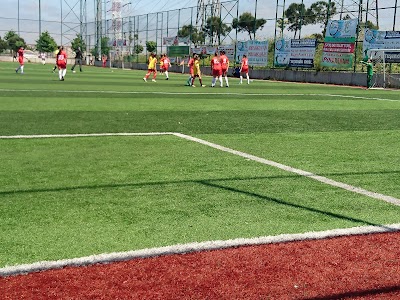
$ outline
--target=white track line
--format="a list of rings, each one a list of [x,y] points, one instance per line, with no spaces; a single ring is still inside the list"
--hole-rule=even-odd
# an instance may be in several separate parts
[[[43,261],[35,263],[5,267],[0,269],[0,277],[10,276],[55,269],[74,266],[85,266],[103,263],[111,263],[136,259],[178,254],[190,253],[204,251],[218,250],[235,247],[254,245],[260,245],[308,240],[315,240],[338,237],[379,233],[384,233],[400,231],[400,224],[392,224],[381,226],[370,226],[356,227],[344,229],[338,229],[316,232],[310,232],[299,234],[283,234],[275,236],[269,236],[254,238],[242,238],[227,240],[221,240],[202,242],[196,242],[156,248],[151,248],[125,252],[118,252],[94,255],[78,258],[68,259],[53,261]]]
[[[171,135],[207,146],[225,152],[232,154],[267,165],[271,166],[293,173],[336,187],[352,192],[400,206],[400,199],[382,194],[365,190],[365,189],[340,182],[299,169],[298,169],[279,163],[226,147],[181,133],[165,132],[155,132],[153,133],[108,133],[86,134],[66,134],[44,135],[28,135],[6,136],[0,136],[0,139],[19,139],[42,138],[64,138],[87,137],[118,136],[146,136],[167,135]]]
[[[330,94],[313,94],[295,93],[291,94],[287,93],[244,93],[222,92],[194,92],[192,89],[192,92],[173,92],[141,91],[116,91],[84,90],[41,90],[15,89],[0,89],[0,91],[7,92],[26,92],[67,93],[76,93],[81,94],[86,93],[109,94],[143,94],[166,95],[219,95],[242,96],[266,96],[264,97],[273,96],[301,96],[324,97],[322,96],[331,97],[343,98],[363,100],[387,101],[392,102],[400,102],[400,100],[394,99],[390,99],[374,97],[354,96],[350,95]]]

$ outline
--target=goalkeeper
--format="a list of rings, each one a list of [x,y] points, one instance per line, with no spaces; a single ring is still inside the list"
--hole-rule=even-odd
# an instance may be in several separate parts
[[[368,59],[365,63],[365,61],[361,61],[362,64],[366,65],[367,69],[367,88],[371,88],[372,87],[373,69],[373,64],[371,60],[372,59]]]

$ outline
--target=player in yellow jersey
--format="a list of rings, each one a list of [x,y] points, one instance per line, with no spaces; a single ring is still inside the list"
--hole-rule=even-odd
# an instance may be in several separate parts
[[[143,79],[146,83],[151,73],[153,73],[153,77],[152,81],[155,82],[156,82],[157,70],[157,58],[155,54],[153,53],[151,53],[149,58],[148,65],[148,71],[144,78]]]
[[[194,72],[192,79],[191,86],[194,87],[195,87],[194,82],[195,78],[198,77],[200,82],[201,87],[205,87],[206,86],[202,84],[202,80],[200,66],[200,59],[198,55],[196,54],[194,55],[193,74]]]

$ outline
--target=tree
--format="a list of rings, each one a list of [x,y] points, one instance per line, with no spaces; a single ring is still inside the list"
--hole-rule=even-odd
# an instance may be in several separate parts
[[[139,54],[143,52],[144,48],[142,45],[138,44],[134,46],[134,53]]]
[[[330,2],[330,6],[328,2],[322,1],[318,1],[314,3],[313,3],[307,11],[307,17],[309,21],[309,24],[321,24],[323,29],[323,35],[325,34],[327,23],[330,18],[334,15],[336,14],[336,7],[334,2]]]
[[[0,53],[5,52],[3,51],[7,49],[7,42],[0,37]]]
[[[292,3],[285,12],[289,26],[288,29],[290,31],[294,31],[294,38],[296,38],[297,33],[301,28],[301,27],[306,25],[310,23],[309,22],[308,16],[306,13],[306,9],[304,4]]]
[[[80,47],[82,51],[85,49],[86,49],[86,44],[82,38],[83,37],[79,34],[77,34],[75,38],[71,41],[71,47],[73,51],[75,51]]]
[[[192,25],[184,25],[178,32],[178,37],[185,37],[189,36],[192,43],[196,45],[203,44],[205,43],[205,33],[201,31],[200,31],[195,27]]]
[[[109,56],[109,51],[110,53],[111,48],[109,45],[109,38],[107,37],[102,37],[101,40],[101,55],[104,55]],[[98,49],[97,45],[89,52],[95,57],[97,57],[98,53]],[[100,60],[100,57],[99,58]]]
[[[239,32],[247,32],[249,35],[250,39],[252,39],[252,33],[255,40],[255,34],[257,30],[262,29],[267,21],[264,19],[256,19],[251,13],[247,12],[244,12],[239,18],[234,18],[232,22],[232,28],[234,29],[238,29]]]
[[[45,53],[49,53],[55,51],[57,48],[57,44],[54,39],[54,38],[51,37],[48,31],[46,31],[42,33],[39,38],[36,42],[36,49],[40,52]]]
[[[157,43],[153,41],[146,41],[146,48],[148,52],[156,52],[157,47]]]
[[[283,18],[279,18],[278,20],[277,18],[276,24],[276,28],[279,30],[281,38],[283,35],[283,33],[285,28],[288,24],[287,20]]]
[[[26,43],[24,39],[20,37],[17,33],[13,31],[10,31],[5,34],[4,38],[7,43],[7,48],[13,51],[13,52],[17,52],[20,47],[22,47],[26,48]]]
[[[206,24],[203,29],[206,35],[210,37],[212,43],[215,36],[216,36],[218,41],[218,46],[221,42],[221,36],[225,36],[231,31],[231,27],[230,27],[224,23],[222,21],[220,17],[212,16],[214,17],[210,17],[206,20]]]

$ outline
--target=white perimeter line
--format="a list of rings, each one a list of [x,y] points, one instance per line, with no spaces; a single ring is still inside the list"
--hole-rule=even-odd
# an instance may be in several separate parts
[[[400,224],[392,224],[381,226],[370,226],[356,227],[344,229],[338,229],[316,232],[310,232],[299,234],[283,234],[275,236],[269,236],[254,238],[242,238],[227,240],[221,240],[201,242],[196,242],[156,248],[150,248],[125,252],[118,252],[95,255],[78,258],[68,259],[53,261],[45,261],[34,263],[0,268],[0,277],[16,275],[74,266],[85,266],[102,263],[109,263],[168,255],[191,253],[195,252],[217,250],[241,246],[260,245],[309,240],[315,240],[338,237],[379,233],[384,233],[400,231]]]
[[[232,154],[267,165],[275,167],[283,170],[289,172],[313,179],[320,182],[352,192],[400,206],[400,199],[382,194],[370,191],[344,183],[333,180],[326,177],[320,176],[304,170],[298,169],[269,160],[236,150],[229,148],[181,133],[165,132],[156,132],[152,133],[109,133],[87,134],[72,134],[38,135],[28,135],[6,136],[0,136],[0,139],[18,139],[41,138],[59,138],[90,137],[113,136],[146,136],[167,135],[171,135],[207,146],[225,152]]]
[[[42,92],[65,93],[86,93],[109,94],[144,94],[167,95],[220,95],[243,96],[303,96],[317,96],[322,97],[322,96],[354,99],[367,100],[387,101],[394,102],[400,102],[400,100],[373,97],[355,96],[350,95],[330,94],[309,94],[295,93],[291,94],[283,93],[249,93],[215,92],[167,92],[145,91],[110,91],[80,90],[46,90],[8,89],[0,89],[0,91],[9,92]]]

